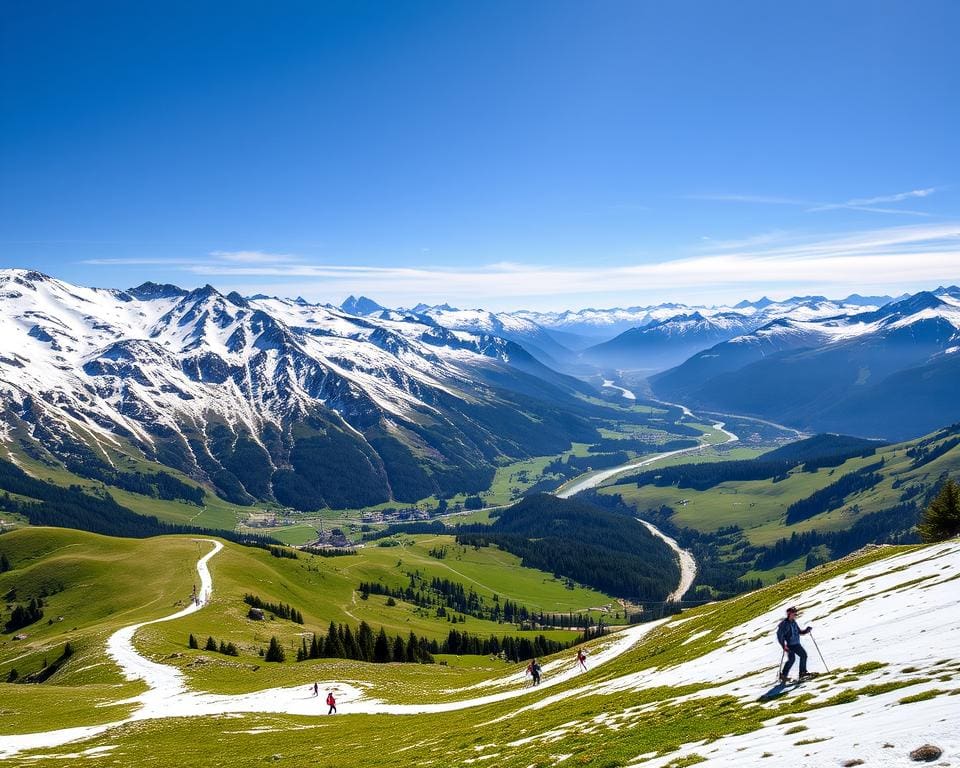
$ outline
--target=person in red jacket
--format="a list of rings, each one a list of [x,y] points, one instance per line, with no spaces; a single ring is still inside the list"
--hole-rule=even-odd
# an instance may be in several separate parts
[[[580,667],[584,671],[586,671],[586,655],[582,649],[579,649],[577,652],[576,659]]]
[[[332,692],[328,692],[326,699],[326,703],[329,707],[328,714],[332,714],[337,712],[336,705],[336,701],[334,696]]]

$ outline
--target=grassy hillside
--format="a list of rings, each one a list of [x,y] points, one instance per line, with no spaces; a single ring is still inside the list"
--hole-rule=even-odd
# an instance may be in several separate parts
[[[852,532],[865,532],[851,545],[854,549],[872,540],[882,541],[907,533],[943,478],[960,475],[960,427],[954,425],[919,439],[880,447],[866,455],[857,455],[833,466],[820,466],[808,456],[798,455],[794,466],[780,475],[752,480],[729,480],[698,489],[692,481],[662,484],[654,477],[659,470],[648,472],[637,481],[626,477],[598,492],[609,499],[619,497],[628,508],[677,530],[686,541],[715,542],[714,554],[724,561],[736,562],[740,577],[768,582],[803,569],[811,552],[815,560],[847,553],[838,540]],[[757,463],[787,458],[792,454],[784,448],[756,458]],[[794,545],[784,549],[784,541],[796,535],[806,537],[804,546],[794,537]],[[782,548],[784,557],[773,557],[772,548]],[[753,568],[752,561],[763,556],[762,566]]]
[[[685,766],[713,757],[719,764],[780,765],[784,756],[807,755],[813,765],[860,759],[871,765],[885,758],[907,765],[906,753],[927,740],[940,746],[948,763],[956,759],[960,745],[948,714],[960,690],[960,660],[950,636],[960,547],[950,544],[927,548],[876,548],[735,600],[692,610],[661,625],[629,630],[618,654],[600,658],[612,648],[609,640],[594,643],[587,672],[564,676],[572,664],[569,654],[546,662],[547,680],[560,680],[550,688],[517,690],[516,669],[395,666],[316,663],[300,681],[349,679],[368,689],[369,694],[405,704],[410,715],[354,713],[388,711],[387,706],[342,700],[339,716],[327,718],[322,703],[312,704],[303,688],[303,715],[253,712],[147,720],[116,728],[79,744],[45,748],[9,759],[11,765],[31,765],[40,753],[46,765],[68,765],[79,753],[135,765],[256,765],[275,762],[291,765],[466,766],[481,761],[503,766],[600,765]],[[805,623],[812,621],[833,673],[772,700],[757,700],[770,690],[779,654],[771,636],[785,604],[801,604]],[[427,712],[424,706],[502,691],[507,696],[450,711]],[[227,586],[232,568],[213,560],[214,584]],[[0,685],[5,709],[21,694],[25,686]],[[228,669],[206,679],[194,676],[194,685],[231,679],[238,670]],[[812,669],[824,669],[807,638]],[[281,680],[275,672],[261,680],[269,685]],[[909,619],[917,635],[901,630]]]
[[[478,635],[530,637],[541,634],[556,640],[571,641],[578,632],[560,629],[517,630],[516,626],[468,616],[456,624],[430,610],[399,601],[391,607],[384,596],[374,594],[365,600],[357,590],[361,581],[405,587],[412,571],[429,580],[435,576],[463,585],[489,601],[496,595],[536,611],[567,613],[586,611],[609,622],[618,620],[604,606],[618,607],[612,598],[592,590],[569,586],[549,574],[520,566],[518,558],[491,546],[480,549],[457,546],[451,536],[402,536],[384,540],[397,546],[367,546],[356,555],[328,558],[302,554],[296,559],[278,558],[265,551],[228,544],[210,566],[217,589],[209,605],[196,614],[144,628],[137,636],[137,646],[152,658],[167,659],[184,670],[188,679],[209,689],[234,692],[300,682],[314,675],[317,662],[293,662],[302,637],[326,632],[330,621],[356,626],[363,621],[392,635],[401,633],[442,640],[452,628]],[[123,625],[173,612],[178,601],[186,604],[197,581],[193,563],[209,546],[187,537],[161,537],[135,541],[60,529],[24,528],[0,536],[0,554],[6,555],[13,569],[0,575],[0,589],[11,606],[45,594],[42,620],[20,630],[28,638],[16,641],[11,633],[0,634],[0,680],[6,680],[13,668],[21,677],[38,671],[61,654],[65,642],[70,642],[76,654],[43,686],[17,685],[12,690],[29,698],[46,686],[105,685],[121,682],[113,663],[104,657],[102,646],[107,634]],[[288,604],[303,613],[304,625],[281,619],[258,622],[248,619],[244,595],[253,593],[267,602]],[[204,641],[209,636],[235,644],[240,652],[235,658],[188,649],[190,633]],[[404,664],[403,675],[472,675],[471,667],[484,664],[482,658],[469,659],[465,672],[435,665],[428,671]],[[276,635],[288,653],[285,665],[265,664],[259,654]],[[349,670],[371,666],[346,660],[323,660],[325,667]],[[445,549],[443,560],[429,555]],[[5,621],[11,613],[5,609],[0,616]]]

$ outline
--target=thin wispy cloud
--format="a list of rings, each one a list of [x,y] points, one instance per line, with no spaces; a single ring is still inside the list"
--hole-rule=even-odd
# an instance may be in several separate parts
[[[190,272],[203,277],[255,279],[270,283],[275,293],[284,284],[299,294],[309,291],[329,299],[350,293],[364,293],[388,299],[394,297],[397,304],[433,298],[482,304],[508,297],[557,297],[557,301],[572,305],[579,294],[680,294],[724,286],[749,290],[771,286],[846,286],[856,290],[868,283],[872,286],[890,286],[893,290],[919,282],[935,283],[956,280],[960,269],[960,223],[932,226],[910,226],[864,231],[822,239],[783,236],[777,243],[770,237],[744,240],[741,244],[724,243],[714,250],[686,258],[615,266],[579,267],[556,267],[505,262],[462,268],[427,266],[373,266],[299,263],[277,264],[248,264],[200,263],[187,267]]]
[[[936,186],[892,194],[850,199],[842,202],[820,202],[788,197],[729,193],[689,195],[687,199],[722,202],[746,203],[751,204],[792,206],[802,208],[808,213],[813,213],[837,210],[850,210],[882,214],[927,217],[932,215],[928,212],[902,208],[882,207],[890,204],[929,197],[937,191]]]
[[[218,250],[210,252],[210,255],[223,261],[228,262],[246,264],[261,264],[288,263],[292,261],[298,261],[302,258],[296,255],[286,254],[270,253],[257,250],[243,250],[235,251]]]
[[[597,301],[624,305],[642,300],[687,300],[708,295],[722,301],[757,292],[833,293],[888,289],[896,294],[913,286],[922,287],[960,280],[960,222],[882,228],[821,237],[784,232],[765,233],[737,241],[703,242],[694,247],[688,257],[612,265],[578,266],[535,265],[513,260],[459,267],[424,264],[391,265],[319,263],[295,254],[267,254],[256,251],[218,251],[196,259],[164,262],[196,280],[211,281],[223,290],[233,289],[248,293],[259,292],[337,302],[348,294],[367,294],[391,306],[412,306],[420,301],[500,308],[530,307],[573,308]],[[97,260],[99,264],[116,264],[118,260]]]

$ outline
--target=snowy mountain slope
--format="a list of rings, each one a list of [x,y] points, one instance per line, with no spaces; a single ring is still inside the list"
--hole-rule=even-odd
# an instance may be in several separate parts
[[[438,325],[448,329],[495,336],[517,343],[544,364],[559,370],[569,369],[575,357],[572,351],[561,343],[549,332],[535,322],[513,313],[496,313],[480,309],[458,309],[445,304],[435,306],[419,305],[410,311],[421,317],[426,317]]]
[[[478,489],[488,481],[494,456],[563,449],[572,435],[590,436],[586,408],[573,394],[580,385],[541,366],[520,347],[496,336],[448,330],[406,314],[382,319],[355,317],[335,308],[294,300],[224,296],[209,286],[192,291],[149,283],[127,292],[81,288],[26,270],[0,271],[0,399],[5,439],[41,457],[50,453],[77,466],[112,461],[102,449],[131,450],[213,483],[223,496],[239,502],[272,497],[298,508],[373,503],[394,498],[411,501],[440,492]]]
[[[921,396],[922,384],[939,370],[954,369],[951,351],[960,345],[960,299],[945,290],[938,294],[922,292],[874,310],[853,315],[803,320],[784,318],[700,352],[679,366],[650,379],[654,390],[660,397],[680,399],[716,409],[755,414],[807,428],[898,438],[921,434],[960,416],[955,398]],[[925,367],[925,376],[909,376],[905,372]],[[923,399],[926,416],[913,409]],[[892,388],[886,379],[896,376],[899,384]]]
[[[735,313],[720,313],[710,316],[705,316],[698,312],[690,314],[679,315],[641,327],[628,330],[611,340],[584,350],[582,354],[585,359],[599,366],[623,369],[636,369],[659,370],[676,365],[698,351],[753,329],[754,321],[748,316]]]
[[[488,747],[505,766],[530,764],[546,755],[601,754],[614,764],[648,768],[691,764],[753,766],[910,765],[909,752],[928,743],[940,748],[948,765],[960,757],[960,733],[954,726],[959,711],[960,656],[953,638],[960,627],[960,603],[955,578],[960,564],[960,541],[922,548],[883,548],[819,568],[776,586],[708,606],[669,621],[648,633],[616,668],[617,674],[545,697],[508,716],[514,721],[536,714],[521,738],[506,736]],[[814,633],[803,638],[810,670],[825,675],[796,687],[775,685],[781,654],[775,640],[775,628],[789,605],[801,607],[800,627],[814,626]]]

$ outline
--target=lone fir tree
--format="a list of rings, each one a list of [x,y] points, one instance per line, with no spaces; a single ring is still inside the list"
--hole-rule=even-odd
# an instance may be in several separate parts
[[[960,535],[960,484],[951,479],[945,482],[937,495],[924,511],[917,527],[922,539],[926,542],[933,542],[942,541]]]

